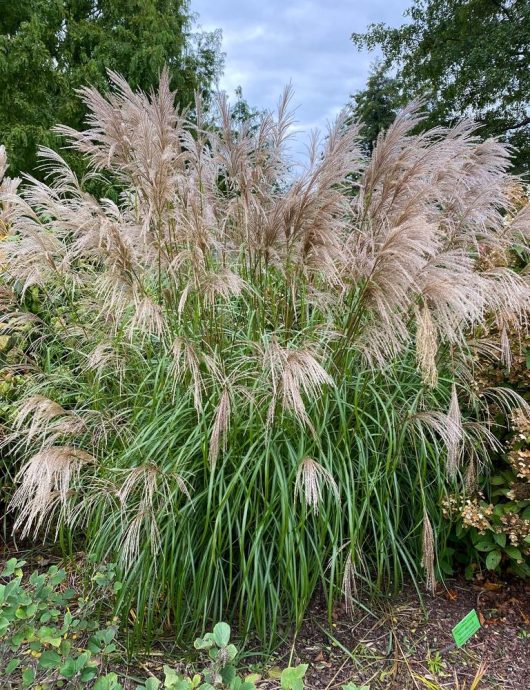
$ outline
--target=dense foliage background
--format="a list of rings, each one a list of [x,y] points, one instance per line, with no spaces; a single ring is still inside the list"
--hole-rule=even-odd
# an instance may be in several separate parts
[[[528,171],[530,166],[530,4],[525,0],[414,0],[406,12],[407,22],[398,28],[374,23],[365,34],[353,34],[353,42],[358,48],[381,49],[383,56],[383,67],[391,70],[392,79],[381,85],[381,65],[376,68],[368,83],[359,114],[363,115],[364,100],[381,97],[382,89],[387,99],[394,100],[396,86],[401,90],[397,103],[404,103],[419,96],[427,98],[429,117],[424,126],[447,124],[464,115],[471,115],[482,125],[481,136],[499,136],[516,148],[514,164],[517,171]]]
[[[163,66],[168,65],[172,88],[176,90],[176,99],[182,107],[192,104],[197,90],[206,99],[222,66],[219,32],[207,33],[194,30],[193,18],[187,0],[23,0],[2,4],[0,15],[0,142],[7,148],[12,176],[22,172],[36,172],[38,145],[58,146],[58,141],[50,129],[58,123],[80,128],[86,112],[75,91],[80,87],[90,83],[105,91],[108,87],[107,69],[122,74],[132,86],[148,91],[156,86]]]

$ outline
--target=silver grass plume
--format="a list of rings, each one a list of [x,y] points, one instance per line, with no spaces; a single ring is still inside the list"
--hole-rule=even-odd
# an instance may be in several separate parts
[[[309,457],[305,457],[300,463],[297,470],[294,493],[295,499],[302,494],[307,506],[316,514],[318,514],[322,498],[322,492],[324,487],[328,488],[336,500],[340,501],[340,496],[338,487],[333,477],[329,471],[316,461]]]
[[[435,546],[433,529],[427,512],[424,508],[423,522],[422,545],[422,565],[426,572],[426,587],[434,596],[436,589],[435,566]]]
[[[191,498],[188,486],[184,478],[177,473],[166,474],[153,464],[145,463],[126,471],[124,480],[117,494],[121,510],[122,520],[124,524],[121,546],[120,558],[125,565],[129,567],[134,563],[139,552],[142,534],[148,537],[153,557],[157,555],[160,547],[160,533],[156,518],[156,513],[165,510],[172,500],[170,480],[174,480],[178,489],[188,500]]]
[[[215,415],[210,438],[209,457],[210,466],[215,469],[215,467],[220,450],[225,440],[230,423],[231,408],[230,395],[226,387],[222,393]]]
[[[18,472],[16,479],[20,484],[10,502],[10,509],[18,511],[13,530],[22,528],[21,535],[23,539],[32,532],[35,539],[42,525],[48,531],[57,508],[62,511],[63,517],[68,523],[70,516],[69,495],[79,482],[81,470],[84,466],[95,463],[95,458],[87,452],[73,446],[54,446],[40,451],[29,459]]]
[[[357,597],[357,571],[352,556],[351,551],[348,551],[348,553],[345,564],[342,582],[342,592],[344,597],[346,613],[351,616],[354,612],[354,597]]]
[[[456,386],[453,382],[452,388],[450,404],[447,417],[448,421],[449,438],[447,460],[447,470],[449,477],[454,478],[459,470],[461,462],[463,449],[463,434],[461,413]]]
[[[42,395],[36,394],[21,401],[13,425],[14,432],[8,438],[27,448],[38,440],[42,448],[55,444],[64,436],[73,436],[82,432],[86,429],[86,424],[83,418],[73,411],[66,410],[56,402]]]
[[[438,345],[436,328],[432,320],[428,306],[425,303],[422,308],[416,310],[417,327],[416,334],[416,354],[418,366],[421,372],[424,384],[433,388],[436,386],[438,379],[438,372],[436,364],[436,357]]]
[[[263,348],[263,363],[269,375],[272,388],[272,399],[269,411],[269,423],[273,420],[276,403],[280,400],[284,410],[292,411],[299,420],[311,429],[311,424],[306,409],[303,397],[305,395],[310,400],[317,399],[322,386],[326,384],[333,385],[333,379],[323,368],[309,349],[299,348],[287,348],[280,346],[277,342],[273,341]]]

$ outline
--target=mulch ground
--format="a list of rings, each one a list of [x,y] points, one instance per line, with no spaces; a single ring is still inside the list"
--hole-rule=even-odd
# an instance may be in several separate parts
[[[306,688],[318,690],[331,690],[350,682],[360,686],[369,685],[371,690],[401,690],[430,687],[418,677],[434,683],[432,687],[469,690],[477,670],[485,664],[485,671],[481,682],[477,687],[483,690],[530,690],[530,584],[519,581],[486,580],[470,583],[463,580],[454,580],[441,587],[435,596],[423,595],[421,604],[416,591],[409,590],[379,605],[369,613],[360,609],[350,617],[339,607],[334,613],[334,622],[330,628],[325,611],[317,601],[309,612],[300,632],[278,660],[279,667],[291,658],[297,662],[309,664]],[[457,649],[453,643],[452,629],[472,608],[477,611],[482,627],[463,647]]]
[[[449,580],[432,596],[422,592],[421,599],[411,586],[400,594],[348,613],[340,603],[333,612],[333,622],[329,623],[324,602],[316,597],[298,634],[281,646],[264,665],[262,657],[251,670],[260,672],[259,690],[278,690],[279,669],[300,663],[310,665],[306,677],[306,690],[335,690],[348,683],[374,690],[402,690],[428,688],[435,690],[530,690],[530,584],[516,579],[507,580],[491,578],[468,582],[462,579]],[[136,687],[138,681],[149,672],[161,677],[163,664],[185,668],[187,663],[180,664],[173,642],[166,641],[150,653],[140,656],[131,664],[123,664],[117,669],[126,690]],[[476,610],[482,625],[479,631],[460,649],[455,648],[451,629],[472,609]],[[31,566],[42,567],[59,559],[31,561],[28,553],[18,555],[30,561]],[[480,668],[484,670],[481,682],[473,687],[473,679]],[[0,561],[15,554],[9,549],[0,549]],[[245,655],[244,664],[253,660]]]

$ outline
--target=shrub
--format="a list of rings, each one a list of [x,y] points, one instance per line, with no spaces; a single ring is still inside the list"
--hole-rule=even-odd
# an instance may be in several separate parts
[[[487,478],[486,495],[475,487],[462,495],[450,496],[445,503],[446,514],[457,522],[455,534],[457,542],[456,559],[466,566],[466,575],[471,578],[479,567],[499,572],[505,568],[522,577],[530,577],[530,420],[523,410],[514,410],[512,417],[512,433],[506,443],[506,453],[495,464],[495,471]]]
[[[502,411],[492,404],[490,413],[496,424],[496,434],[503,445],[502,452],[493,455],[491,470],[482,479],[481,486],[469,486],[464,494],[450,497],[445,506],[447,513],[456,522],[449,552],[454,554],[454,560],[465,567],[466,576],[471,577],[482,568],[498,572],[506,570],[524,577],[530,576],[530,419],[525,409],[514,409],[511,416],[510,430],[505,427]],[[478,363],[476,377],[481,386],[508,386],[517,391],[528,401],[530,394],[530,336],[527,329],[519,329],[516,324],[506,334],[511,345],[509,359],[503,363],[486,360]],[[490,252],[487,260],[490,267],[510,266],[520,274],[528,273],[528,252]],[[528,203],[528,191],[521,185],[515,185],[512,194],[516,211],[524,208]]]
[[[25,563],[14,558],[7,561],[0,577],[0,619],[0,658],[8,687],[18,688],[47,687],[84,687],[100,676],[98,666],[102,658],[107,658],[117,649],[114,640],[117,630],[116,621],[109,621],[109,625],[101,627],[95,614],[98,598],[112,590],[111,583],[117,588],[112,567],[107,567],[93,577],[89,588],[82,597],[73,588],[65,586],[67,575],[64,570],[52,565],[46,573],[33,572],[27,580],[23,583],[23,567]],[[99,678],[99,690],[111,690],[119,687],[111,683],[114,673]]]
[[[526,405],[512,390],[474,386],[473,369],[478,352],[507,358],[506,327],[525,321],[529,293],[527,279],[506,267],[489,268],[483,257],[528,239],[528,207],[506,222],[511,205],[508,151],[497,141],[478,142],[471,122],[412,135],[421,117],[413,106],[401,113],[366,161],[359,151],[357,128],[342,113],[323,141],[311,140],[307,167],[296,177],[283,151],[290,129],[289,92],[280,101],[277,119],[266,113],[258,125],[240,124],[235,132],[227,103],[220,98],[218,128],[205,121],[198,103],[193,120],[175,110],[165,74],[156,95],[136,94],[114,74],[115,91],[107,97],[88,87],[81,92],[90,113],[86,132],[57,128],[73,148],[86,155],[90,178],[104,171],[123,189],[119,204],[91,197],[57,153],[42,150],[50,184],[29,179],[18,195],[13,189],[2,194],[7,223],[4,324],[33,368],[8,416],[7,442],[22,464],[11,504],[21,536],[79,536],[90,555],[118,562],[122,582],[117,608],[125,617],[133,609],[138,633],[145,637],[162,624],[171,624],[182,637],[206,622],[231,617],[243,633],[254,630],[264,639],[275,636],[280,620],[299,623],[317,586],[321,586],[330,610],[340,591],[351,607],[359,591],[399,587],[405,573],[418,580],[424,569],[428,587],[433,589],[447,532],[441,510],[442,499],[473,480],[496,444],[487,403],[493,399],[504,409]],[[29,313],[26,301],[37,293],[38,308]]]
[[[24,562],[12,557],[6,564],[0,577],[0,616],[0,661],[9,687],[26,688],[93,688],[97,690],[124,690],[118,679],[123,673],[102,672],[101,667],[118,668],[120,659],[116,642],[117,628],[115,619],[103,624],[95,612],[102,596],[110,601],[122,584],[115,580],[114,564],[108,564],[92,575],[90,588],[81,596],[72,587],[65,587],[68,573],[54,565],[45,572],[34,571],[24,582]],[[231,630],[228,624],[221,622],[215,625],[212,632],[195,640],[194,647],[208,659],[192,677],[179,673],[169,665],[163,666],[164,682],[152,675],[141,685],[136,686],[137,690],[157,690],[161,687],[171,690],[255,690],[256,674],[238,675],[236,664],[238,650],[230,640]],[[281,673],[280,682],[282,690],[303,690],[307,665],[301,664],[296,667],[285,668]]]

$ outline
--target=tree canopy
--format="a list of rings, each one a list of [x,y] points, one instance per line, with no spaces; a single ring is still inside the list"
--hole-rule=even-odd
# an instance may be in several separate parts
[[[182,106],[190,105],[197,90],[207,95],[221,66],[220,37],[217,32],[209,33],[195,31],[187,0],[22,0],[5,4],[0,15],[0,143],[5,144],[9,157],[11,174],[35,170],[37,145],[55,146],[57,142],[49,129],[58,122],[80,128],[85,112],[75,90],[83,85],[90,84],[104,90],[107,86],[107,69],[121,73],[133,88],[151,89],[157,84],[162,66],[167,63],[171,79],[171,88],[177,91],[177,98]]]
[[[381,24],[371,24],[365,34],[353,34],[352,39],[358,48],[381,49],[386,67],[395,68],[404,96],[409,99],[420,95],[426,96],[430,115],[427,125],[442,123],[446,124],[463,115],[473,115],[482,126],[481,135],[486,136],[500,136],[519,150],[515,160],[518,170],[530,170],[530,3],[526,0],[412,0],[412,6],[405,12],[408,22],[396,28]]]
[[[372,152],[379,133],[386,130],[395,118],[400,102],[400,94],[397,80],[389,75],[384,64],[377,62],[371,69],[365,89],[356,92],[353,96],[353,112],[355,117],[361,124],[360,134],[363,142],[363,146],[368,154]]]

